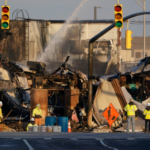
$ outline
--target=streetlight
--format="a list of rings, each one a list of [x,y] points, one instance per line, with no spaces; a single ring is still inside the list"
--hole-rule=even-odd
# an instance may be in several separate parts
[[[96,12],[97,8],[102,8],[100,7],[94,7],[94,20],[97,20],[97,10]]]
[[[145,51],[146,47],[145,34],[145,15],[143,15],[143,36],[144,40],[143,53],[143,58],[145,58]],[[135,0],[143,9],[144,13],[145,11],[145,0],[141,0],[137,1],[139,0]],[[140,2],[140,1],[143,3],[143,7]]]

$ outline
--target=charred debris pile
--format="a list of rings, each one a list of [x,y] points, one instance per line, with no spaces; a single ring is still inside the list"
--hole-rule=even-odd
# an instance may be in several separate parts
[[[0,66],[0,95],[4,105],[2,109],[3,111],[4,119],[3,123],[9,124],[12,122],[25,122],[29,121],[30,115],[30,93],[32,89],[48,89],[48,116],[69,116],[75,108],[83,108],[83,104],[87,105],[88,80],[86,75],[79,71],[73,71],[67,68],[66,64],[69,58],[67,57],[65,62],[57,69],[52,73],[47,73],[45,67],[47,66],[43,63],[39,62],[34,62],[28,61],[26,66],[21,65],[13,62],[1,61]]]
[[[34,62],[28,61],[26,66],[21,65],[16,63],[5,61],[1,61],[0,66],[0,93],[1,99],[4,104],[2,109],[3,111],[4,119],[3,123],[8,124],[15,122],[20,124],[20,122],[25,123],[29,121],[31,108],[30,104],[30,93],[32,89],[48,89],[48,116],[68,116],[71,121],[74,131],[77,131],[79,128],[84,130],[87,126],[88,90],[88,76],[79,71],[74,71],[68,68],[67,67],[67,62],[69,59],[69,55],[65,62],[52,73],[48,73],[45,68],[46,68],[46,64],[39,62]],[[138,63],[137,67],[132,70],[124,74],[119,73],[115,75],[106,76],[97,78],[93,78],[93,121],[92,123],[93,127],[107,125],[106,121],[102,115],[103,112],[111,102],[118,111],[120,115],[113,125],[114,128],[117,128],[123,125],[124,110],[123,110],[125,106],[128,102],[131,97],[135,100],[135,103],[138,102],[139,114],[142,118],[142,109],[145,107],[150,95],[150,58],[147,57]]]
[[[119,81],[121,87],[125,87],[128,92],[129,93],[130,93],[135,101],[142,103],[144,103],[144,101],[149,99],[150,95],[150,57],[146,57],[145,59],[140,60],[136,67],[129,72],[121,75],[120,74]]]

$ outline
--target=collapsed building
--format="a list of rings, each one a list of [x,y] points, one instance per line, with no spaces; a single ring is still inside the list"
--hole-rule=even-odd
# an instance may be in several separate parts
[[[0,64],[0,93],[1,99],[4,103],[3,108],[4,119],[4,123],[8,124],[11,122],[28,122],[33,109],[36,103],[41,103],[41,108],[43,111],[44,117],[49,116],[67,116],[73,120],[72,116],[73,112],[76,112],[78,120],[74,120],[78,122],[82,120],[82,118],[87,119],[88,93],[88,77],[80,71],[76,71],[72,70],[67,67],[67,63],[69,59],[69,55],[63,64],[54,71],[52,73],[48,73],[45,68],[47,67],[44,63],[38,62],[28,61],[26,66],[11,62],[2,60]],[[99,126],[103,125],[107,123],[105,119],[102,114],[111,102],[120,114],[120,115],[113,125],[114,129],[122,126],[124,121],[124,108],[131,98],[133,98],[138,108],[138,116],[142,118],[144,117],[142,112],[145,108],[149,100],[149,85],[150,77],[149,71],[150,57],[147,57],[138,63],[137,67],[132,70],[124,74],[119,73],[115,75],[105,76],[99,78],[97,77],[93,78],[93,126]],[[45,124],[45,120],[43,117],[42,123]],[[82,112],[82,115],[79,113]]]
[[[130,100],[132,97],[134,100],[134,104],[137,105],[138,111],[136,115],[139,117],[144,119],[144,118],[143,112],[146,107],[148,102],[150,101],[149,95],[150,89],[149,91],[150,85],[149,83],[150,79],[149,80],[150,73],[149,75],[150,70],[149,66],[150,62],[150,57],[145,57],[144,59],[140,60],[136,67],[131,70],[131,71],[124,74],[119,73],[115,75],[105,76],[100,78],[100,83],[97,90],[93,103],[93,107],[94,111],[93,112],[97,122],[102,125],[104,121],[106,122],[105,118],[102,115],[103,112],[108,106],[111,102],[113,104],[120,114],[121,118],[118,119],[113,125],[113,127],[119,127],[123,126],[124,118],[125,113],[124,112],[124,108],[126,105]],[[142,121],[140,119],[140,122],[143,122],[143,126],[144,124],[144,120]],[[141,127],[141,123],[140,124]]]
[[[73,71],[67,68],[66,64],[69,58],[67,57],[65,62],[57,69],[51,74],[47,73],[45,68],[46,66],[45,64],[38,62],[34,62],[28,61],[26,66],[21,65],[16,63],[9,62],[2,60],[0,68],[1,76],[1,91],[0,89],[1,99],[4,103],[3,108],[3,113],[7,118],[3,121],[8,123],[12,121],[29,121],[30,113],[32,113],[32,109],[34,108],[36,103],[38,103],[38,99],[41,97],[40,103],[43,110],[44,115],[43,117],[50,115],[65,116],[63,115],[69,116],[71,113],[71,109],[78,104],[81,98],[84,102],[87,95],[87,88],[88,80],[86,75],[79,71]],[[35,95],[39,93],[43,88],[43,90],[40,96]],[[43,119],[43,124],[45,123],[45,119]]]

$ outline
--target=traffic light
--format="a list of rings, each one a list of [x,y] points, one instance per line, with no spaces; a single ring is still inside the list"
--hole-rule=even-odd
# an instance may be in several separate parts
[[[132,43],[132,36],[131,38],[132,34],[132,31],[130,30],[126,30],[126,49],[131,49],[132,45],[131,41]]]
[[[1,29],[9,29],[10,13],[10,6],[2,6],[2,10],[1,23]]]
[[[114,5],[114,9],[115,19],[115,27],[118,28],[123,28],[123,12],[122,5],[118,4],[119,5]]]

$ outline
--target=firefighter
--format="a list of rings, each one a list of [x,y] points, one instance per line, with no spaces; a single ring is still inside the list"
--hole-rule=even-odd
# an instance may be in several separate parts
[[[35,109],[33,111],[32,116],[35,120],[35,124],[38,124],[36,125],[41,126],[42,114],[42,110],[40,108],[40,104],[37,104]]]
[[[1,108],[3,104],[1,100],[0,103],[0,124],[3,120],[2,108]]]
[[[149,122],[149,134],[150,132],[150,101],[147,105],[147,106],[144,111],[143,114],[144,116],[145,114],[145,134],[147,130],[147,126]]]
[[[137,110],[136,104],[135,106],[134,103],[132,102],[134,102],[132,98],[129,103],[129,104],[126,105],[124,109],[127,113],[127,133],[129,133],[130,123],[132,120],[132,132],[136,133],[135,132],[135,113]]]
[[[34,118],[31,118],[30,122],[27,127],[27,131],[28,131],[28,127],[31,126],[37,126],[37,124],[35,124],[35,122]]]

